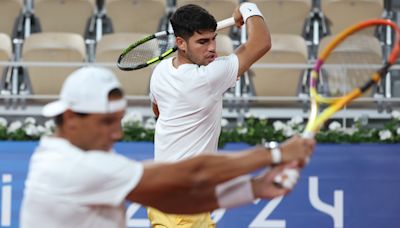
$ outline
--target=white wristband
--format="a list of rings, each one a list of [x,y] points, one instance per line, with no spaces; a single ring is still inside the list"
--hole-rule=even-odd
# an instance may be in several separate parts
[[[242,205],[248,203],[252,202],[254,200],[254,196],[251,183],[251,176],[247,175],[245,176],[241,176],[229,181],[222,183],[217,186],[215,191],[217,200],[218,200],[218,204],[220,208],[230,208]]]
[[[280,164],[282,161],[282,154],[278,144],[279,143],[271,141],[273,142],[269,142],[265,143],[265,147],[270,150],[272,159],[272,163],[275,164]]]
[[[247,19],[250,17],[255,16],[259,16],[263,18],[263,16],[261,12],[258,8],[256,4],[248,2],[246,2],[241,4],[239,9],[243,18],[244,23],[246,23]]]
[[[281,163],[282,157],[281,152],[278,146],[277,148],[275,148],[271,150],[272,160],[273,164],[277,164]]]

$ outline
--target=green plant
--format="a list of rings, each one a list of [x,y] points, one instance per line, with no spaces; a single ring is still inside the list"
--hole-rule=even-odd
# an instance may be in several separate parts
[[[271,122],[265,118],[259,118],[252,116],[248,116],[243,122],[229,121],[223,118],[221,123],[222,127],[218,146],[222,147],[229,142],[241,142],[253,145],[266,141],[283,141],[295,134],[301,134],[304,128],[305,122],[301,117],[295,117],[285,122],[281,120]],[[320,143],[400,143],[400,112],[394,111],[391,118],[378,129],[370,128],[364,126],[358,121],[350,128],[343,128],[339,122],[333,121],[328,126],[317,133],[316,140]],[[53,133],[55,128],[53,120],[45,122],[44,125],[37,124],[35,119],[29,117],[22,121],[15,121],[9,124],[6,119],[0,117],[0,140],[12,140],[16,141],[25,140],[37,140],[43,135],[48,135]],[[150,118],[144,119],[140,113],[129,113],[122,119],[122,129],[124,133],[123,141],[154,141],[155,118]]]

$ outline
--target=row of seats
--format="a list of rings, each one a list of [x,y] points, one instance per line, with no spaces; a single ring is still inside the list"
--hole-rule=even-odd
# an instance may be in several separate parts
[[[16,34],[12,31],[18,29],[15,25],[19,17],[23,16],[32,19],[31,24],[33,31],[46,32],[69,32],[84,35],[91,18],[106,12],[107,16],[112,19],[112,32],[134,32],[153,33],[157,31],[161,17],[165,15],[167,7],[166,0],[106,0],[102,9],[100,9],[95,0],[24,0],[32,4],[24,4],[23,0],[2,0],[0,3],[0,13],[2,20],[0,20],[0,32],[5,33],[12,37]]]
[[[94,16],[107,16],[111,22],[109,31],[117,33],[126,32],[153,33],[159,29],[160,19],[167,15],[170,7],[166,0],[104,0],[104,6],[98,6],[94,0],[24,0],[33,3],[28,6],[23,4],[22,0],[1,0],[0,5],[0,16],[5,19],[0,21],[0,32],[8,34],[13,37],[12,29],[20,29],[14,21],[6,19],[13,18],[17,19],[22,14],[26,17],[36,18],[38,22],[31,25],[39,31],[44,32],[71,32],[85,35],[90,19]],[[257,4],[265,16],[271,33],[302,35],[304,30],[304,26],[311,13],[316,7],[312,0],[247,0]],[[329,24],[328,28],[335,34],[351,24],[370,18],[376,18],[382,15],[384,7],[383,0],[325,0],[319,1],[320,9]],[[239,5],[240,0],[176,0],[176,7],[191,3],[200,5],[209,11],[219,20],[230,17],[234,8]]]
[[[60,66],[56,67],[38,66],[27,67],[32,91],[35,94],[57,94],[61,87],[63,81],[67,75],[78,67],[72,66],[68,66],[68,63],[80,63],[84,64],[86,60],[85,42],[82,36],[72,33],[52,33],[39,33],[33,34],[26,39],[22,51],[23,61],[29,62],[52,63],[60,63]],[[96,50],[96,63],[106,65],[115,62],[122,50],[132,43],[132,41],[141,39],[149,34],[129,33],[115,33],[106,35],[97,43]],[[148,92],[148,84],[152,69],[151,67],[146,68],[139,70],[127,72],[122,71],[114,67],[110,67],[117,75],[121,81],[125,91],[129,95],[146,95]],[[233,46],[230,38],[226,35],[221,35],[217,36],[217,51],[219,55],[227,55],[233,52]],[[0,61],[7,61],[11,56],[11,39],[5,34],[0,34]],[[61,63],[67,63],[64,67]]]
[[[284,63],[305,64],[310,63],[309,42],[303,36],[305,24],[311,13],[314,6],[312,0],[248,0],[256,3],[265,16],[269,28],[272,34],[273,49],[261,59],[257,63],[252,69],[252,80],[256,96],[295,96],[298,91],[298,83],[305,73],[302,69],[274,69],[256,66],[265,63]],[[87,27],[86,23],[96,9],[94,0],[34,0],[34,15],[39,18],[41,31],[26,38],[22,50],[22,61],[56,62],[83,62],[88,61],[83,30]],[[160,21],[168,12],[168,2],[164,0],[106,0],[104,5],[105,13],[111,20],[113,33],[107,34],[97,41],[94,58],[96,63],[106,63],[115,62],[122,49],[140,37],[158,30]],[[331,34],[336,33],[351,23],[374,17],[380,17],[383,11],[383,0],[324,0],[320,1],[322,11],[326,16]],[[60,85],[65,76],[75,68],[29,67],[28,70],[33,94],[57,94]],[[113,67],[125,86],[126,92],[131,95],[146,95],[151,68],[130,72],[122,72]],[[176,0],[176,6],[192,3],[200,5],[208,10],[219,20],[230,17],[234,8],[239,4],[239,0]],[[233,52],[233,44],[228,32],[222,32],[226,36],[218,35],[218,52],[229,53]],[[10,3],[18,2],[22,6],[21,0],[1,0]],[[10,55],[0,58],[12,59]],[[354,13],[343,14],[343,10]],[[73,10],[77,5],[80,11]],[[373,35],[370,39],[376,39]]]

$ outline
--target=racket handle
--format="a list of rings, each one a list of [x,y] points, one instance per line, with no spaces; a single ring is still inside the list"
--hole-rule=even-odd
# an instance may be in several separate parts
[[[218,22],[217,25],[217,29],[215,30],[220,30],[234,25],[235,23],[235,21],[233,17],[229,17],[231,18],[228,18]]]
[[[305,139],[314,139],[315,135],[315,133],[310,131],[304,131],[301,135],[302,138]],[[305,165],[307,165],[310,161],[310,157],[307,157],[305,160]]]

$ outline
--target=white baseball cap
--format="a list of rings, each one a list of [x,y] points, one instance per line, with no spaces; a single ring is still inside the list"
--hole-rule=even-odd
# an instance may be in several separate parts
[[[50,103],[44,106],[41,113],[46,117],[53,117],[63,113],[64,112],[69,109],[75,112],[84,113],[111,113],[125,109],[127,103],[125,99],[109,101],[108,95],[111,90],[116,89],[121,89],[121,85],[112,71],[102,67],[89,66],[81,68],[73,72],[64,82],[61,91],[59,100]]]

